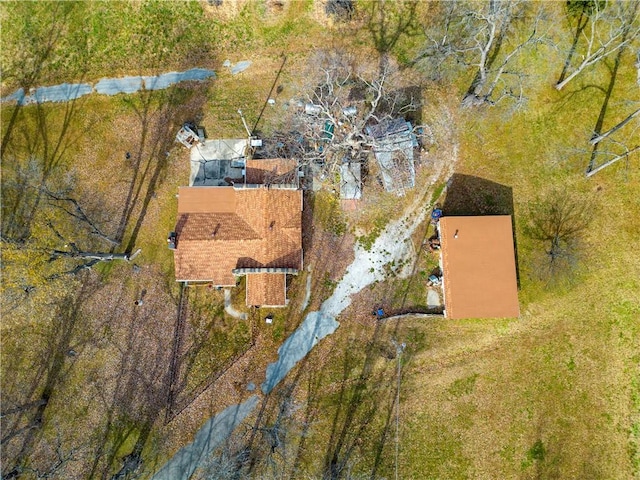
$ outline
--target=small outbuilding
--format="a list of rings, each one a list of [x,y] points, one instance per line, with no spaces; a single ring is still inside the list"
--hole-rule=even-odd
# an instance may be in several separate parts
[[[497,215],[493,216],[443,216],[438,223],[441,247],[441,263],[445,310],[445,317],[451,319],[474,318],[515,318],[519,316],[518,290],[512,221],[510,215]]]
[[[374,141],[373,150],[381,172],[381,180],[386,191],[402,195],[408,189],[414,188],[415,184],[414,148],[417,144],[416,136],[412,133],[413,128],[410,123],[401,118],[386,120],[376,125],[366,127],[365,131]]]

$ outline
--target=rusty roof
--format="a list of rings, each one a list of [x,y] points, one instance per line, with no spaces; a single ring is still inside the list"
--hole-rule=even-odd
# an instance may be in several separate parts
[[[293,159],[251,159],[246,161],[246,184],[253,184],[278,183],[294,183],[297,179],[297,171],[293,171],[297,169],[297,161]]]
[[[282,273],[278,274],[270,273],[259,273],[255,274],[246,274],[246,304],[249,306],[282,306],[286,304],[286,275]]]
[[[178,195],[178,213],[234,213],[236,208],[235,200],[236,198],[233,189],[207,186],[199,187],[180,187]]]
[[[174,252],[176,281],[205,281],[227,286],[235,285],[234,268],[261,268],[276,267],[302,269],[302,241],[301,228],[302,192],[298,190],[257,188],[238,189],[233,187],[182,187],[179,194],[179,214],[176,228],[177,242]]]
[[[441,245],[446,316],[453,319],[468,318],[511,318],[519,316],[516,269],[511,215],[499,216],[450,216],[441,218],[439,222]]]

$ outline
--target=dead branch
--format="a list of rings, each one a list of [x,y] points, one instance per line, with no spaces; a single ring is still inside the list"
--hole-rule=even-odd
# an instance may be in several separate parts
[[[594,8],[589,25],[588,33],[581,32],[586,44],[581,63],[575,67],[571,73],[555,85],[556,90],[560,90],[587,68],[630,44],[640,33],[640,25],[638,21],[638,1],[631,2],[607,2],[601,7],[600,2],[593,2]]]
[[[625,153],[616,155],[614,157],[602,164],[597,167],[587,171],[585,175],[586,177],[590,177],[607,167],[613,164],[622,159],[628,159],[629,155],[634,152],[640,150],[640,145],[639,145],[627,150]]]
[[[626,125],[628,123],[634,118],[640,114],[640,109],[638,109],[619,123],[607,131],[596,136],[589,141],[592,146],[597,144]]]
[[[91,234],[95,235],[113,245],[118,245],[119,242],[111,238],[102,232],[100,228],[92,221],[84,211],[77,200],[73,198],[56,194],[52,192],[47,188],[43,186],[39,190],[52,200],[48,203],[54,207],[60,209],[72,217],[78,220],[89,227]],[[70,204],[74,208],[68,209],[63,203]]]

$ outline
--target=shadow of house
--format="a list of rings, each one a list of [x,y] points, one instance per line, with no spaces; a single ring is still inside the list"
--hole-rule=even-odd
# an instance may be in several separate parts
[[[520,284],[518,261],[518,254],[515,224],[513,193],[513,188],[476,176],[454,173],[447,182],[445,198],[442,208],[444,216],[474,216],[497,215],[509,215],[511,218],[518,288]]]
[[[445,216],[471,216],[494,215],[514,215],[513,193],[512,188],[489,180],[474,176],[456,173],[452,175],[447,183],[446,194],[442,209]]]

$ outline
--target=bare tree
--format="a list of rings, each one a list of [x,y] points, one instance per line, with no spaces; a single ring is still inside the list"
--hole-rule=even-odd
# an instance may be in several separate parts
[[[572,68],[570,72],[556,84],[555,88],[559,91],[563,88],[584,70],[630,44],[640,35],[640,23],[638,15],[639,2],[635,0],[630,2],[614,1],[600,2],[596,1],[592,3],[592,11],[588,28],[584,28],[581,34],[585,44],[581,56],[581,62]]]
[[[102,228],[95,221],[90,218],[76,199],[71,197],[64,193],[56,193],[43,186],[41,189],[44,194],[49,198],[49,203],[50,205],[60,209],[69,215],[75,220],[80,222],[88,227],[90,234],[94,235],[103,240],[113,245],[117,245],[120,243],[104,233]]]
[[[43,288],[47,290],[53,281],[69,275],[75,275],[103,261],[122,260],[128,261],[137,254],[129,252],[116,253],[114,250],[119,244],[105,232],[107,212],[101,210],[99,203],[92,206],[90,211],[74,197],[72,189],[68,184],[69,178],[57,182],[52,178],[45,182],[28,178],[18,179],[15,184],[11,180],[4,186],[8,189],[21,189],[23,196],[38,196],[43,199],[35,213],[30,213],[33,223],[31,234],[27,238],[12,235],[12,229],[0,237],[5,271],[1,290],[5,295],[4,300],[11,299],[18,301],[33,294],[36,289]]]
[[[602,170],[619,161],[624,159],[628,162],[632,154],[640,150],[640,144],[637,140],[637,132],[640,125],[636,122],[635,128],[629,131],[629,128],[624,128],[640,115],[640,109],[637,109],[615,125],[604,132],[599,134],[594,134],[590,142],[593,147],[591,154],[590,161],[585,176],[590,177]]]
[[[546,261],[540,271],[551,279],[559,278],[572,271],[580,257],[580,243],[581,237],[590,224],[593,207],[592,203],[576,196],[565,189],[553,189],[537,199],[531,206],[529,212],[529,220],[526,230],[530,237],[541,242],[545,245],[545,253]]]
[[[567,18],[571,27],[574,20],[576,21],[576,28],[571,46],[568,53],[561,73],[556,83],[562,82],[565,78],[570,67],[577,48],[578,43],[584,30],[588,24],[591,16],[594,12],[596,8],[596,2],[601,0],[567,0]]]
[[[376,140],[366,133],[365,128],[392,118],[403,117],[417,110],[420,104],[419,92],[411,92],[401,87],[402,83],[400,72],[389,64],[382,67],[381,72],[374,68],[368,69],[347,53],[332,51],[321,51],[312,60],[307,84],[301,86],[300,99],[291,115],[285,122],[285,131],[278,132],[271,138],[266,140],[260,155],[264,156],[298,158],[302,164],[319,170],[321,176],[331,181],[336,177],[338,169],[343,161],[365,161],[368,154],[377,144]],[[429,143],[430,128],[423,125],[414,125],[413,131],[422,133],[420,138]]]
[[[619,161],[624,159],[628,161],[632,154],[640,150],[640,144],[629,148],[625,143],[612,141],[609,148],[594,150],[593,155],[594,165],[590,165],[590,166],[586,173],[586,177],[590,177],[602,170]],[[596,157],[602,162],[597,166],[594,166]]]
[[[515,100],[515,107],[521,106],[525,99],[524,88],[526,73],[515,66],[516,60],[528,50],[546,42],[546,34],[540,27],[545,12],[542,8],[532,11],[529,3],[518,1],[511,2],[491,0],[487,2],[449,2],[440,13],[441,21],[433,23],[432,27],[424,30],[429,42],[414,62],[423,67],[434,63],[442,65],[441,69],[460,67],[476,69],[474,76],[462,100],[464,106],[494,105],[506,99]],[[531,29],[525,39],[519,39],[517,26],[520,20],[529,20],[533,18]],[[439,72],[435,75],[440,76],[443,72]]]
[[[42,466],[26,466],[15,470],[18,477],[22,473],[33,474],[37,479],[60,478],[64,476],[65,469],[69,463],[76,461],[82,452],[86,447],[86,445],[80,444],[66,449],[63,443],[62,437],[59,432],[53,441],[43,441],[45,449],[49,455],[49,463]],[[11,471],[5,478],[13,478]]]

